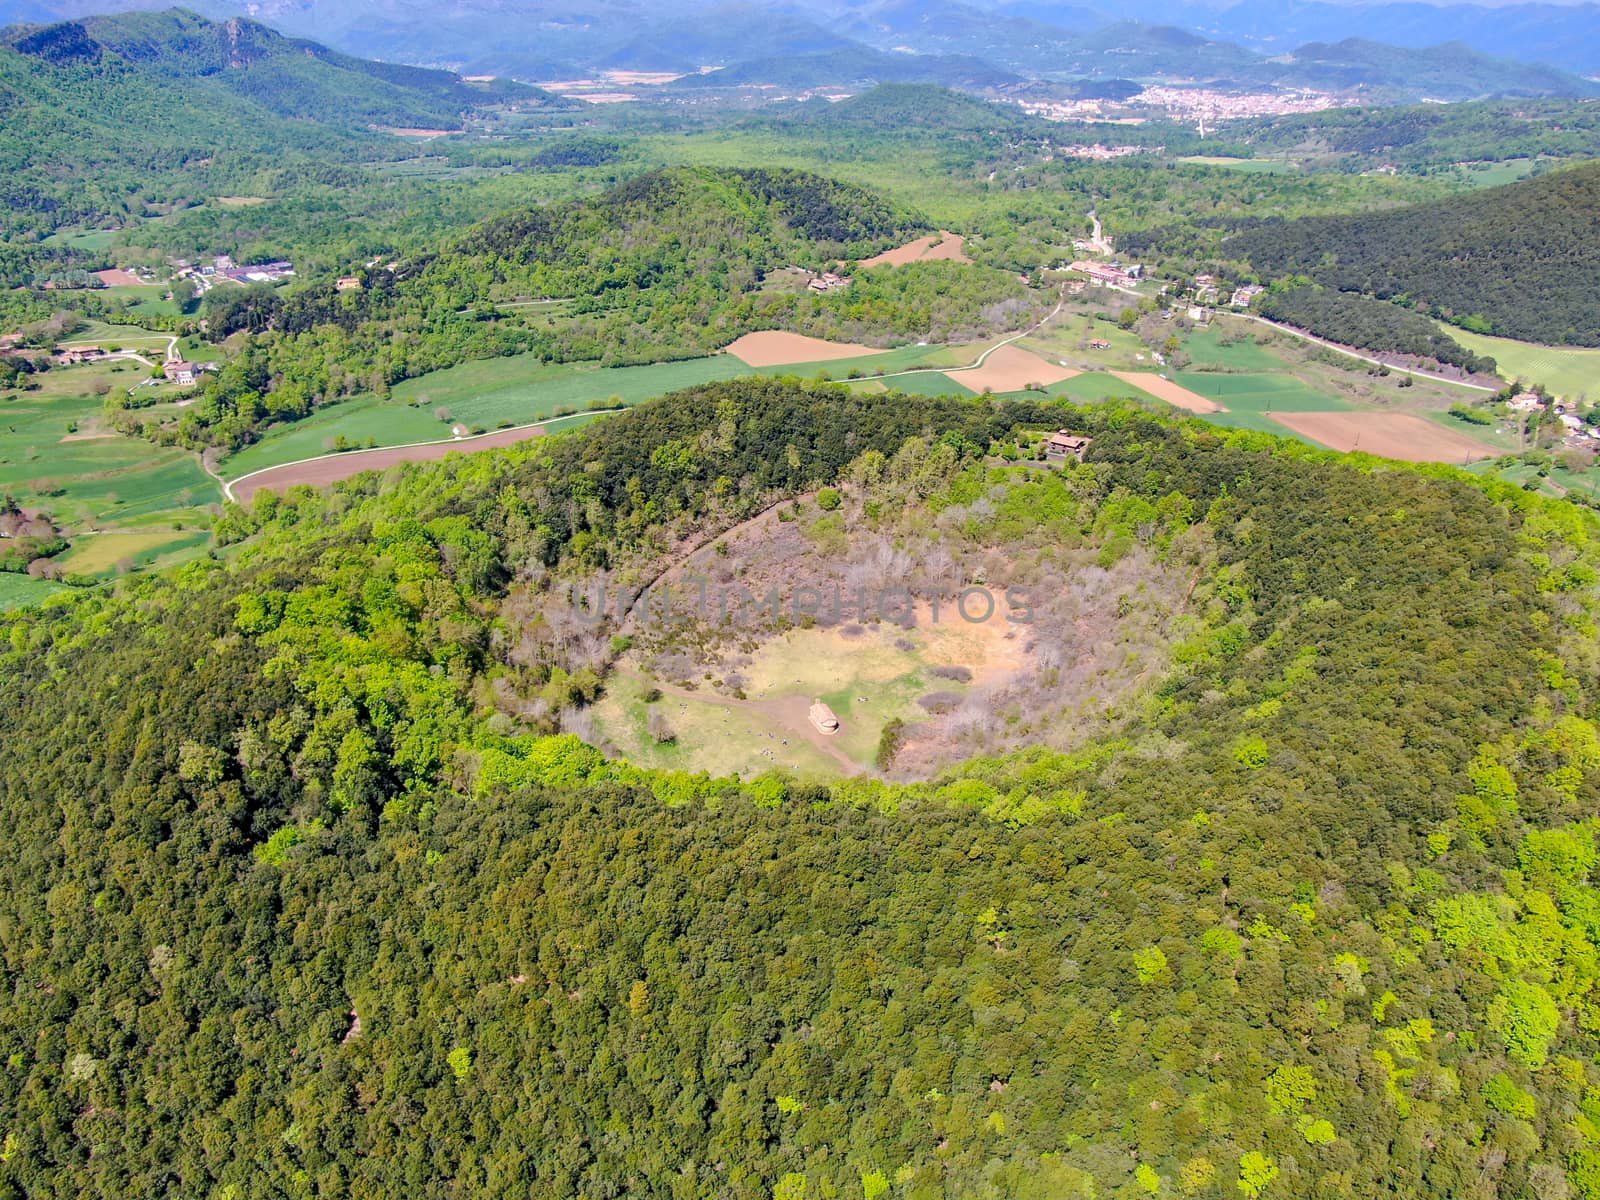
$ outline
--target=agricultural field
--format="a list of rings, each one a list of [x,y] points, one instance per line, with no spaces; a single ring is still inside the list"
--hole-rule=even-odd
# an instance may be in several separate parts
[[[1345,410],[1353,405],[1313,389],[1288,373],[1264,374],[1224,374],[1199,371],[1181,371],[1172,376],[1176,383],[1215,402],[1228,412],[1268,415],[1275,411],[1312,412]]]
[[[126,389],[149,375],[138,363],[121,361],[55,369],[36,376],[37,390],[0,392],[0,487],[15,494],[21,502],[36,502],[64,519],[89,522],[211,502],[217,490],[191,455],[106,431],[101,418],[104,397],[117,388]]]
[[[1268,158],[1238,158],[1218,156],[1181,156],[1177,161],[1191,165],[1217,167],[1253,174],[1283,174],[1296,173],[1300,170],[1295,164],[1284,159]]]
[[[62,585],[13,573],[0,573],[0,612],[38,604],[53,595],[66,590]]]
[[[211,541],[208,530],[175,530],[170,527],[166,529],[151,528],[83,535],[75,540],[72,548],[55,561],[71,576],[101,578],[173,562],[205,547]]]
[[[1190,360],[1189,371],[1258,372],[1281,371],[1287,368],[1285,360],[1260,343],[1264,340],[1270,342],[1277,340],[1275,335],[1269,335],[1264,339],[1241,333],[1237,328],[1214,325],[1193,331],[1184,342],[1183,348]]]
[[[1528,385],[1541,384],[1557,397],[1571,399],[1600,398],[1600,350],[1566,347],[1551,347],[1474,333],[1440,322],[1440,327],[1460,344],[1475,353],[1492,356],[1496,359],[1501,377],[1509,382],[1519,379]]]
[[[226,459],[218,468],[226,479],[332,452],[339,437],[350,446],[400,446],[446,438],[455,422],[483,432],[538,423],[596,406],[626,406],[701,383],[747,375],[824,376],[840,380],[913,370],[923,373],[890,378],[887,385],[905,391],[942,395],[961,391],[940,370],[970,362],[984,349],[980,346],[909,346],[854,360],[810,362],[751,367],[730,354],[636,367],[602,368],[595,364],[548,364],[529,355],[474,361],[398,384],[388,402],[367,395],[333,406],[306,419],[269,430],[262,439]]]

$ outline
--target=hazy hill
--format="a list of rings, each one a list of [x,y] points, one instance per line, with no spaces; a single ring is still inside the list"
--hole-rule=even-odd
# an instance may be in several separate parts
[[[1600,86],[1553,68],[1525,65],[1486,55],[1461,42],[1452,42],[1420,50],[1393,46],[1361,38],[1350,38],[1332,45],[1315,43],[1299,47],[1285,60],[1273,60],[1252,71],[1252,76],[1278,83],[1327,89],[1370,88],[1405,92],[1425,99],[1466,100],[1492,96],[1546,96],[1569,97],[1600,94]]]
[[[614,68],[690,71],[701,67],[783,55],[802,55],[858,49],[856,43],[803,18],[756,4],[729,4],[653,22],[599,58],[598,65]]]
[[[305,40],[290,39],[257,22],[239,19],[216,23],[180,8],[158,13],[137,12],[44,26],[13,26],[0,33],[0,45],[23,61],[10,61],[11,73],[33,74],[39,91],[55,85],[85,93],[76,106],[87,115],[111,117],[115,110],[92,90],[144,85],[159,90],[174,111],[188,121],[202,120],[221,103],[225,115],[294,117],[330,127],[353,129],[375,124],[450,126],[471,110],[491,103],[561,103],[536,89],[507,82],[484,85],[467,84],[454,73],[357,59]],[[241,105],[264,110],[249,115]]]
[[[916,83],[887,83],[838,103],[817,102],[799,111],[798,118],[818,128],[870,132],[908,132],[988,134],[993,133],[1046,135],[1059,128],[1023,112],[1020,108],[971,97],[942,87]]]
[[[1479,331],[1539,342],[1600,346],[1600,164],[1591,164],[1500,187],[1411,208],[1355,216],[1321,217],[1270,224],[1230,237],[1225,248],[1269,276],[1305,275],[1329,287],[1423,305]]]
[[[141,214],[143,207],[205,192],[209,181],[221,187],[230,168],[247,160],[281,164],[306,154],[355,160],[392,154],[398,144],[373,133],[373,127],[454,128],[480,106],[566,104],[523,85],[470,86],[451,73],[358,60],[244,20],[214,23],[182,10],[33,26],[16,26],[0,31],[0,191],[8,229],[47,229],[60,224]]]
[[[1530,100],[1521,99],[1404,106],[1368,106],[1264,119],[1229,129],[1229,136],[1265,151],[1313,157],[1336,156],[1353,166],[1393,163],[1414,166],[1537,157],[1582,158],[1600,157],[1600,102],[1564,99]]]
[[[1435,45],[1443,35],[1481,51],[1527,63],[1544,63],[1579,74],[1600,73],[1600,5],[1535,3],[1488,5],[1409,3],[1338,4],[1304,0],[1241,0],[1239,4],[1217,9],[1190,6],[1181,18],[1174,18],[1170,5],[1151,3],[1146,7],[1214,36],[1236,41],[1271,54],[1310,42],[1335,43],[1355,35],[1398,46],[1421,48]]]
[[[819,53],[778,56],[737,63],[705,75],[688,76],[675,82],[675,88],[718,88],[767,84],[790,87],[811,87],[827,85],[861,86],[882,83],[919,83],[974,90],[997,88],[1021,83],[1020,77],[981,59],[964,55],[885,53],[861,45],[842,50]]]

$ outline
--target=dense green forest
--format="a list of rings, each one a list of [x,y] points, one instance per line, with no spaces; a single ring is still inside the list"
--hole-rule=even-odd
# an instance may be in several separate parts
[[[1496,374],[1495,359],[1469,352],[1425,316],[1358,294],[1305,284],[1268,290],[1257,303],[1262,316],[1308,331],[1342,345],[1384,353],[1398,353],[1444,365],[1458,367],[1470,373]]]
[[[1578,159],[1600,156],[1600,107],[1591,101],[1505,99],[1450,105],[1338,108],[1316,113],[1266,118],[1233,128],[1229,133],[1257,151],[1298,156],[1336,156],[1355,168],[1390,164],[1414,169],[1451,166],[1459,163],[1545,157]]]
[[[245,332],[258,335],[243,356],[208,383],[204,399],[161,435],[192,446],[243,444],[267,421],[303,416],[313,407],[470,359],[534,352],[547,361],[597,361],[614,366],[706,355],[751,330],[777,328],[891,345],[934,336],[970,340],[1025,326],[1043,316],[1054,299],[1003,270],[941,263],[866,271],[845,290],[816,297],[798,283],[777,287],[768,277],[788,266],[819,269],[894,246],[928,229],[925,219],[872,193],[809,173],[784,170],[681,168],[644,174],[593,197],[499,215],[450,244],[389,269],[367,271],[362,291],[338,291],[331,281],[288,293],[267,288],[222,290],[208,297],[206,314],[213,337]],[[550,316],[526,301],[568,300]]]
[[[310,160],[349,163],[396,157],[396,141],[373,132],[373,126],[458,128],[466,115],[495,106],[538,107],[562,103],[544,93],[518,85],[470,85],[450,73],[357,60],[306,42],[294,41],[252,21],[210,22],[179,9],[161,13],[134,13],[47,26],[15,26],[0,35],[0,195],[5,202],[0,231],[9,239],[80,223],[128,220],[196,195],[224,192],[252,169]]]
[[[1226,239],[1222,253],[1246,261],[1266,277],[1305,275],[1326,286],[1414,306],[1476,331],[1549,344],[1600,346],[1600,243],[1593,234],[1600,212],[1600,166],[1584,165],[1498,188],[1395,211],[1264,223]]]
[[[26,703],[0,707],[6,1073],[0,1077],[0,1183],[14,1196],[377,1194],[965,1197],[1600,1195],[1593,807],[1600,795],[1594,688],[1597,527],[1577,509],[1465,476],[1351,462],[1255,434],[1173,424],[1117,407],[1080,411],[738,381],[651,402],[595,431],[260,501],[228,515],[223,557],[4,619],[0,675]],[[642,569],[683,537],[712,534],[780,499],[894,460],[934,509],[1024,485],[1021,468],[984,465],[997,440],[1066,423],[1095,438],[1087,461],[1066,473],[1081,525],[1149,548],[1211,546],[1173,668],[1110,740],[969,763],[927,784],[717,780],[608,762],[572,737],[537,737],[493,702],[495,678],[536,669],[580,704],[597,686],[553,637],[538,664],[519,656],[528,597],[595,568]],[[1011,552],[1049,552],[1014,529]]]

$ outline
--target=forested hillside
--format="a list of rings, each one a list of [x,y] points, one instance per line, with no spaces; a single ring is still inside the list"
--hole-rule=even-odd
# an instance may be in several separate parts
[[[1600,345],[1600,203],[1600,165],[1585,165],[1497,188],[1390,212],[1263,223],[1226,239],[1223,254],[1245,260],[1266,277],[1303,275],[1331,288],[1400,301],[1430,311],[1472,330],[1549,344]]]
[[[1445,105],[1339,108],[1316,113],[1266,118],[1233,130],[1230,134],[1257,149],[1300,156],[1330,155],[1348,159],[1352,166],[1402,165],[1417,168],[1528,157],[1589,158],[1600,156],[1600,105],[1587,101],[1521,99]]]
[[[1600,1195],[1596,848],[1596,525],[1580,510],[1458,474],[1364,466],[1249,433],[1170,425],[1131,409],[1074,410],[730,382],[650,403],[595,431],[231,510],[228,557],[2,621],[0,680],[27,703],[0,706],[0,952],[9,1071],[0,1076],[0,1182],[23,1196],[338,1194],[973,1197],[1495,1197]],[[1067,423],[1095,438],[1086,463],[1064,468],[1078,540],[1207,553],[1172,667],[1113,739],[969,763],[928,784],[718,780],[609,762],[572,737],[540,738],[493,700],[501,678],[536,671],[578,706],[606,681],[572,667],[580,653],[512,604],[604,566],[623,572],[822,483],[882,472],[968,528],[1000,510],[1030,469],[987,465],[998,442]],[[1010,554],[1050,554],[1019,525],[1003,535]]]
[[[185,415],[177,435],[190,445],[240,444],[264,418],[302,415],[311,406],[468,360],[526,351],[550,361],[595,360],[612,366],[710,354],[750,330],[780,328],[825,337],[845,334],[885,345],[918,340],[933,330],[960,330],[968,340],[1028,326],[1054,301],[1007,271],[946,262],[864,272],[845,290],[816,296],[792,275],[783,287],[768,277],[791,265],[814,270],[889,248],[929,229],[923,218],[864,189],[796,170],[678,168],[641,175],[593,198],[502,214],[438,250],[396,267],[368,272],[363,291],[338,291],[330,281],[288,294],[241,288],[217,296],[207,309],[213,335],[245,331],[262,335],[241,371],[212,381],[204,402]],[[568,300],[559,316],[541,313],[541,301]]]
[[[1458,367],[1468,373],[1496,374],[1497,365],[1493,359],[1469,352],[1424,315],[1359,294],[1314,286],[1294,286],[1269,290],[1257,303],[1263,317],[1309,331],[1342,345],[1384,353],[1399,353],[1448,367]]]
[[[180,9],[162,13],[133,13],[46,26],[12,26],[0,35],[0,195],[9,200],[0,227],[8,236],[79,222],[122,219],[258,168],[269,155],[277,166],[307,157],[350,162],[394,153],[370,131],[375,127],[458,128],[464,115],[485,105],[561,103],[544,93],[516,84],[470,85],[451,73],[359,60],[285,37],[249,20],[212,23]]]

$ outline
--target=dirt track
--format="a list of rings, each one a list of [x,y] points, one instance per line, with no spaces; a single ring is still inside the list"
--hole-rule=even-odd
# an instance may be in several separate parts
[[[260,490],[283,491],[294,486],[323,487],[369,470],[380,470],[405,462],[435,461],[453,453],[466,453],[507,446],[546,434],[544,425],[499,431],[476,437],[404,447],[383,448],[337,454],[266,469],[234,481],[231,491],[233,498],[246,504]]]
[[[971,261],[964,252],[964,239],[959,235],[941,231],[941,233],[921,238],[897,248],[861,261],[859,266],[866,268],[887,265],[902,265],[913,262],[932,261],[953,261],[967,263]]]
[[[762,368],[795,364],[805,364],[881,354],[884,350],[862,345],[834,342],[784,331],[762,331],[744,335],[724,348],[726,352],[751,367]]]
[[[1111,375],[1179,408],[1198,414],[1225,412],[1226,408],[1207,398],[1162,378],[1157,373],[1110,371]]]
[[[976,392],[987,389],[997,394],[1021,391],[1031,384],[1048,386],[1074,377],[1081,372],[1060,366],[1034,353],[1013,344],[999,347],[988,356],[981,367],[949,373],[947,377]]]
[[[1408,414],[1364,411],[1298,413],[1273,412],[1272,420],[1322,444],[1341,451],[1355,450],[1392,459],[1413,462],[1461,463],[1492,457],[1496,452],[1484,444],[1419,417]]]

